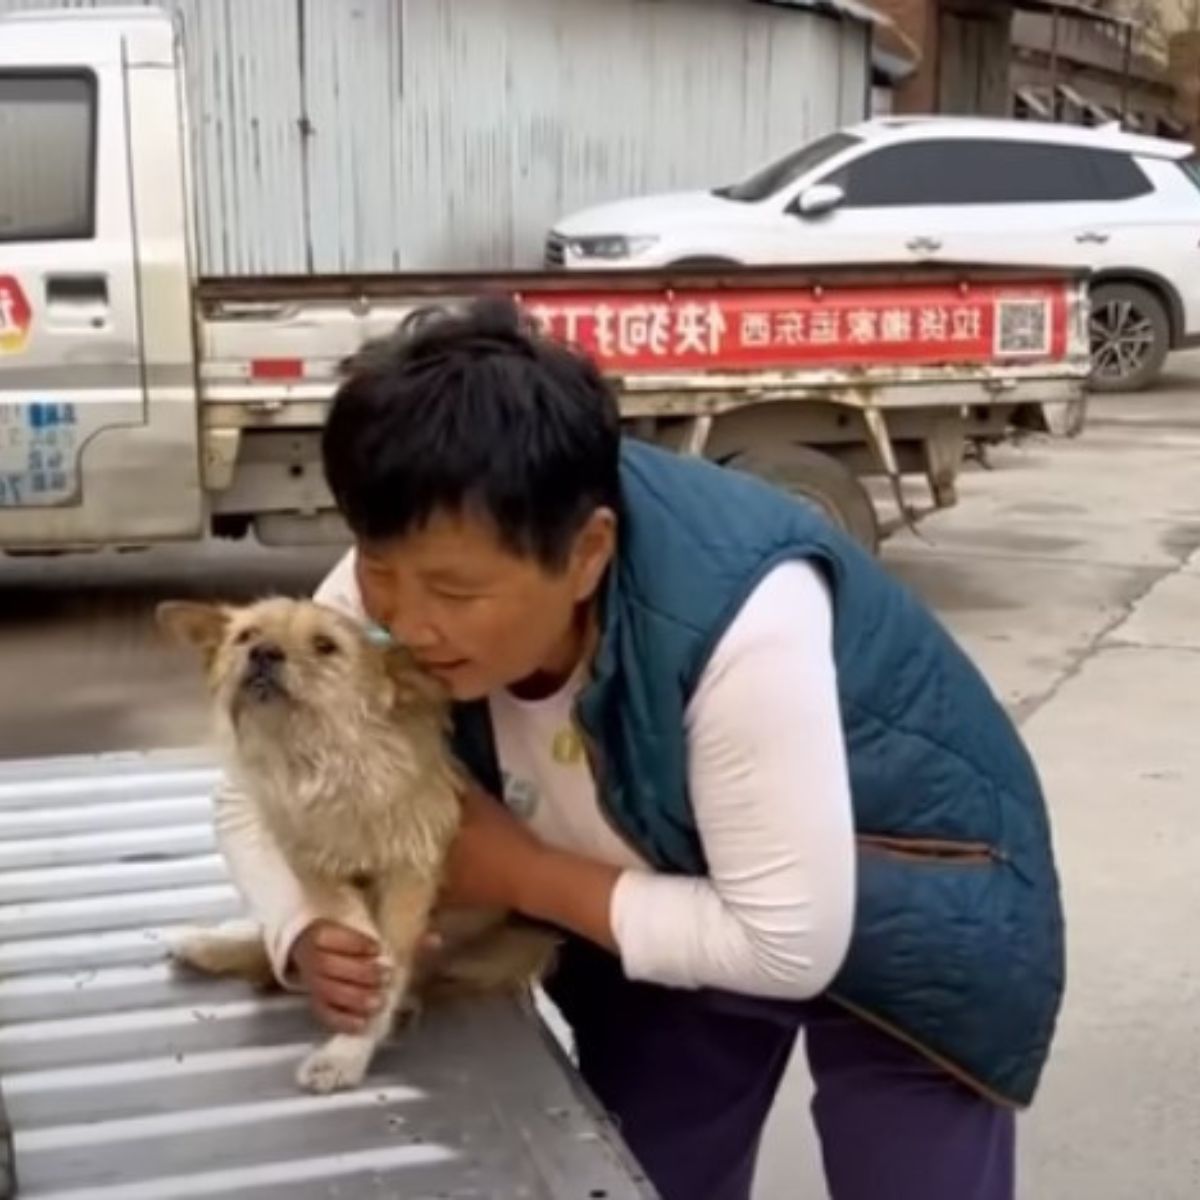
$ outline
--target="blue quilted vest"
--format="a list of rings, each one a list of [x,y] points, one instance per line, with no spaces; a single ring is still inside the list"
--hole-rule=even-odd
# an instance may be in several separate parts
[[[757,583],[778,563],[802,557],[818,565],[830,585],[834,612],[834,647],[858,841],[857,905],[852,947],[827,996],[915,1046],[980,1092],[1018,1107],[1032,1099],[1051,1041],[1064,982],[1063,923],[1048,820],[1036,772],[1013,725],[978,672],[932,615],[865,553],[809,507],[747,476],[631,442],[622,449],[622,504],[618,556],[605,588],[600,642],[577,716],[595,752],[600,799],[607,816],[654,867],[665,872],[703,874],[706,867],[688,796],[684,712],[716,643]],[[482,784],[501,794],[486,706],[464,704],[456,713],[456,748]]]

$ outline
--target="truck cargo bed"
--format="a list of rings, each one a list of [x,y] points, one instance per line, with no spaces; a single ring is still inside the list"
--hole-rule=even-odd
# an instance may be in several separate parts
[[[306,1096],[292,1081],[297,1063],[320,1033],[301,996],[257,994],[243,984],[178,973],[165,959],[163,930],[181,923],[213,921],[236,914],[240,906],[213,845],[208,800],[218,775],[204,760],[171,756],[112,756],[0,765],[0,1196],[33,1200],[177,1200],[200,1196],[247,1200],[358,1200],[399,1196],[648,1198],[652,1197],[548,1033],[511,1001],[480,1001],[432,1012],[381,1054],[362,1089],[329,1097]]]

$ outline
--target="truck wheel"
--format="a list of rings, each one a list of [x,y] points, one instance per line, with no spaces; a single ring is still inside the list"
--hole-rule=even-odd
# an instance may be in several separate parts
[[[1090,334],[1092,365],[1090,384],[1092,390],[1103,393],[1140,391],[1148,387],[1158,376],[1170,348],[1171,336],[1169,317],[1162,301],[1150,290],[1137,284],[1103,283],[1091,291]]]
[[[766,449],[740,451],[722,460],[722,465],[754,475],[792,495],[817,505],[831,521],[856,540],[870,553],[877,553],[880,539],[877,515],[870,496],[858,478],[839,459],[805,446],[784,445]]]

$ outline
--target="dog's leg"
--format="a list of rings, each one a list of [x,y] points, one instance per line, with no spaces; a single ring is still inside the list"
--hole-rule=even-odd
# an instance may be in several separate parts
[[[378,882],[376,914],[379,940],[387,956],[390,979],[383,992],[381,1007],[359,1034],[337,1034],[310,1055],[299,1068],[298,1081],[306,1090],[323,1093],[353,1088],[362,1082],[378,1047],[391,1031],[395,1017],[405,1007],[420,945],[436,895],[436,881],[410,875],[397,875]]]
[[[264,990],[274,983],[274,974],[259,928],[251,922],[239,921],[211,927],[183,927],[168,933],[164,940],[171,956],[177,961],[206,974],[240,978]]]

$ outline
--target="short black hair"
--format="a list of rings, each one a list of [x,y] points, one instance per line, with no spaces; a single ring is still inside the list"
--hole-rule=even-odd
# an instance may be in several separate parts
[[[615,395],[595,364],[582,354],[542,335],[511,301],[486,298],[455,312],[434,308],[415,311],[394,335],[368,343],[346,364],[322,438],[325,475],[335,500],[356,538],[383,543],[416,531],[438,512],[475,514],[489,519],[506,549],[553,569],[563,566],[575,536],[598,506],[619,511],[619,416]]]

